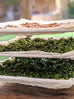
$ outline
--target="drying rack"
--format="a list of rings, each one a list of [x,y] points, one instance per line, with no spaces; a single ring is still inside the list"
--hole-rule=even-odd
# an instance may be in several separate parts
[[[48,79],[42,79],[36,78],[22,77],[6,76],[0,76],[0,81],[7,83],[16,83],[28,85],[41,87],[45,88],[54,89],[58,89],[69,88],[73,86],[74,84],[74,78],[70,78],[69,80],[64,80]],[[4,56],[17,57],[27,57],[42,58],[59,58],[66,59],[70,59],[74,60],[74,50],[66,53],[61,54],[59,53],[54,53],[50,52],[49,54],[49,52],[37,51],[21,51],[15,52],[17,51],[11,52],[0,52],[0,56]],[[51,28],[51,30],[47,29],[41,29],[37,30],[39,29],[35,30],[37,29],[32,30],[34,29],[29,29],[29,30],[27,29],[23,29],[23,27],[20,31],[20,29],[14,29],[12,32],[12,29],[4,30],[0,30],[0,35],[6,34],[10,34],[25,35],[27,36],[32,35],[46,34],[55,33],[70,32],[74,32],[74,31],[73,27],[69,29],[68,30],[68,26],[66,29],[62,28],[63,29],[59,29],[57,28],[52,30]]]

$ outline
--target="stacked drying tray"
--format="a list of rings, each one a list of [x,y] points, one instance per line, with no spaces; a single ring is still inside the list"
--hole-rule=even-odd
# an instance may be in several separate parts
[[[17,35],[21,37],[23,35],[27,36],[31,36],[32,38],[32,35],[49,34],[52,34],[68,32],[74,32],[74,20],[62,20],[58,21],[46,22],[40,22],[32,21],[24,19],[20,19],[22,20],[12,22],[0,23],[0,35],[16,34]],[[28,77],[21,77],[7,76],[1,75],[0,77],[0,81],[2,81],[6,83],[17,83],[22,84],[35,86],[47,88],[57,89],[68,88],[72,87],[74,84],[74,78],[71,78],[67,80],[64,80],[48,79],[32,78]],[[0,56],[17,57],[26,57],[41,58],[54,58],[52,59],[56,58],[65,59],[70,59],[74,60],[74,50],[66,53],[61,54],[61,53],[45,52],[43,51],[34,50],[30,51],[18,51],[4,52],[0,52]]]

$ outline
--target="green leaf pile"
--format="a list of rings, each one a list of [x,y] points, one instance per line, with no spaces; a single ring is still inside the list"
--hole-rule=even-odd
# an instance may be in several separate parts
[[[46,40],[39,38],[37,38],[32,40],[29,38],[25,38],[27,39],[21,39],[15,42],[10,44],[7,46],[1,46],[0,44],[0,51],[26,51],[35,50],[39,50],[47,52],[54,52],[59,53],[63,53],[74,50],[74,38],[63,39],[63,38],[59,40],[50,39]]]
[[[0,66],[0,75],[4,75],[17,76],[33,77],[38,78],[42,78],[57,79],[65,79],[74,78],[74,62],[73,60],[65,59],[51,59],[35,58],[14,58],[16,59],[9,61],[11,60],[7,60],[7,61],[3,63],[4,64]]]

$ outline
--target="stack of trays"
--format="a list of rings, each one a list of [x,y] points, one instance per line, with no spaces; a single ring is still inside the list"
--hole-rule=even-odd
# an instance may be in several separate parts
[[[34,35],[50,34],[56,34],[67,32],[74,32],[74,20],[62,20],[58,21],[46,22],[42,22],[32,21],[24,19],[20,19],[22,20],[12,22],[0,23],[0,35],[11,34],[20,35],[21,38],[21,35],[30,36],[34,38],[33,34]],[[32,78],[26,77],[22,77],[6,76],[0,76],[0,81],[2,81],[6,83],[17,83],[22,84],[35,86],[47,88],[52,89],[50,88],[54,89],[58,89],[69,88],[73,86],[74,84],[74,78],[70,78],[69,80],[64,80],[48,79]],[[53,53],[51,52],[49,53],[41,51],[31,51],[15,52],[0,52],[0,56],[16,57],[27,57],[42,58],[61,58],[70,59],[74,60],[74,50],[66,53],[61,54],[59,53]],[[53,38],[52,35],[51,37]],[[73,33],[72,34],[73,36]]]

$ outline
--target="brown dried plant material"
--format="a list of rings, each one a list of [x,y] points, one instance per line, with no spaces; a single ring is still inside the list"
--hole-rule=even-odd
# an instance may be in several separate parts
[[[24,23],[19,25],[22,27],[33,28],[51,28],[58,27],[62,25],[62,23],[58,24],[60,23],[56,23],[46,24],[32,23]],[[15,25],[7,25],[4,27],[0,27],[0,29],[13,28],[19,28],[19,26]]]
[[[38,23],[24,23],[19,25],[23,26],[21,27],[33,28],[47,28],[54,27],[58,27],[62,25],[62,23],[59,24],[59,23],[45,24],[42,24],[42,25]]]
[[[18,26],[11,25],[7,25],[3,28],[8,28],[6,27],[13,28],[17,28]]]

